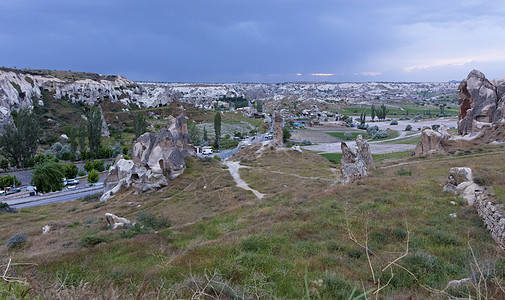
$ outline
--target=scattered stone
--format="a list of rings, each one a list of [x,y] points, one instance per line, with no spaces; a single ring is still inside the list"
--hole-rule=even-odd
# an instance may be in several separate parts
[[[457,204],[455,201],[451,201],[450,204],[454,205],[458,205]]]
[[[104,183],[104,193],[101,198],[101,201],[105,201],[120,191],[131,187],[136,192],[142,192],[150,190],[154,190],[168,185],[168,181],[174,179],[183,173],[186,167],[184,159],[187,157],[195,154],[189,135],[187,127],[187,119],[182,115],[176,118],[170,116],[168,120],[168,127],[160,130],[158,134],[146,133],[140,136],[135,143],[133,147],[132,160],[125,160],[122,155],[118,155],[114,164],[109,170],[109,174]]]
[[[296,146],[292,146],[291,149],[297,151],[301,153],[303,153],[303,151],[300,146],[294,145]]]
[[[68,140],[69,139],[67,135],[65,134],[61,134],[60,136],[60,140],[62,143],[66,143]]]
[[[473,181],[472,170],[469,168],[459,167],[455,167],[450,170],[447,183],[442,190],[455,194],[460,194],[466,201],[469,205],[474,205],[476,198],[476,192],[484,190]]]
[[[341,170],[343,177],[342,185],[346,185],[369,175],[371,170],[376,168],[375,167],[368,143],[363,138],[360,134],[356,139],[356,148],[354,149],[351,148],[344,142],[341,143],[341,149],[343,155],[341,161]]]
[[[128,220],[128,219],[121,217],[119,217],[111,213],[106,213],[105,216],[108,223],[112,228],[114,230],[118,228],[123,228],[126,226],[131,225],[131,221]]]
[[[457,218],[457,214],[456,213],[452,213],[448,215],[453,218]]]
[[[42,227],[42,235],[48,234],[51,230],[53,228],[49,225],[46,225]]]
[[[472,281],[471,278],[462,278],[464,279],[457,280],[453,280],[448,283],[445,289],[445,290],[450,289],[457,289],[461,287],[462,285],[471,284]]]

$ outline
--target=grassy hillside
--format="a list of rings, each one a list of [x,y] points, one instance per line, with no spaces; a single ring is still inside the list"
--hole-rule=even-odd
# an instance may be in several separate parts
[[[314,153],[278,150],[257,146],[241,153],[239,157],[247,168],[240,169],[241,177],[253,188],[267,195],[259,200],[250,192],[237,188],[226,167],[214,160],[206,162],[191,158],[185,173],[158,192],[138,194],[125,193],[102,204],[92,197],[80,201],[23,209],[14,214],[0,213],[0,256],[3,264],[9,256],[16,262],[38,264],[13,267],[12,276],[31,278],[28,287],[17,287],[18,291],[27,290],[50,297],[57,289],[59,293],[105,291],[126,298],[133,298],[138,295],[145,298],[188,298],[192,296],[227,297],[299,299],[304,297],[327,299],[347,299],[355,288],[358,293],[383,287],[379,294],[385,298],[402,299],[446,298],[447,294],[467,297],[485,289],[466,286],[458,290],[443,290],[450,280],[479,276],[479,270],[485,273],[487,296],[501,299],[504,295],[495,283],[503,284],[505,269],[504,254],[490,237],[474,208],[466,206],[459,197],[441,192],[450,168],[456,166],[471,167],[480,182],[494,188],[498,197],[503,197],[504,185],[505,155],[501,146],[487,147],[479,153],[463,153],[454,157],[406,158],[390,157],[384,160],[376,160],[378,168],[372,176],[347,187],[340,186],[340,173],[331,162]],[[113,231],[107,228],[104,215],[107,211],[137,222],[141,225],[128,230]],[[20,232],[28,233],[28,241],[19,248],[7,249],[6,244],[9,237]],[[57,229],[42,237],[41,226],[52,223]],[[80,283],[89,282],[84,288]]]

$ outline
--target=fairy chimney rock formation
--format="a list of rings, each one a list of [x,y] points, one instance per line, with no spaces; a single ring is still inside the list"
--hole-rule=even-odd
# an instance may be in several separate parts
[[[458,133],[462,135],[471,134],[475,135],[482,132],[496,124],[505,120],[505,78],[497,80],[488,80],[481,71],[473,70],[469,74],[460,84],[458,88],[459,92],[459,97],[458,101],[460,108],[458,120]]]
[[[186,167],[185,162],[185,158],[195,154],[187,127],[187,118],[182,115],[176,118],[170,116],[167,123],[168,127],[161,129],[157,134],[151,133],[145,133],[138,138],[133,147],[132,156],[132,160],[125,160],[122,156],[118,156],[115,163],[109,170],[109,174],[105,182],[104,193],[101,200],[104,201],[116,194],[122,189],[127,189],[131,187],[137,191],[141,191],[154,190],[168,185],[168,181],[174,179],[183,173]]]
[[[283,140],[283,119],[280,113],[276,111],[274,116],[273,123],[273,127],[274,143],[279,146],[283,146],[284,145]]]
[[[375,169],[375,167],[369,145],[363,138],[360,134],[356,140],[356,145],[355,149],[351,148],[344,142],[341,143],[341,149],[343,155],[341,161],[341,171],[343,178],[342,185],[346,185],[351,183],[361,178],[367,177],[370,173],[372,169]]]
[[[428,127],[424,127],[421,135],[421,139],[414,150],[411,154],[412,156],[428,155],[437,153],[441,153],[445,152],[441,144],[442,140],[448,140],[450,136],[445,125],[441,125],[438,130],[434,130]]]

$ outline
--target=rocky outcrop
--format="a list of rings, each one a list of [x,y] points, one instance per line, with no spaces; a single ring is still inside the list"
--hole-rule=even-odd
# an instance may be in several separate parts
[[[353,182],[359,179],[366,177],[370,174],[371,170],[375,168],[372,155],[370,151],[369,144],[363,138],[361,135],[358,135],[356,142],[356,148],[354,149],[351,148],[344,142],[341,143],[342,156],[340,169],[343,176],[342,186]]]
[[[110,225],[113,230],[120,228],[124,228],[127,226],[131,225],[131,221],[128,220],[128,219],[121,217],[119,217],[111,213],[106,213],[105,216],[108,223],[108,225]]]
[[[473,180],[472,171],[470,168],[460,167],[455,167],[450,169],[448,180],[446,184],[443,189],[445,191],[461,195],[466,201],[468,205],[474,205],[478,193],[482,192],[483,188],[476,184]]]
[[[280,147],[284,145],[283,136],[283,119],[281,115],[277,110],[274,115],[273,122],[273,140],[276,145]]]
[[[458,100],[460,108],[458,124],[458,133],[462,135],[471,134],[475,135],[490,127],[497,123],[505,121],[505,79],[494,80],[490,81],[479,71],[473,69],[469,74],[460,84],[458,88],[459,92],[459,98]]]
[[[114,165],[109,169],[109,173],[104,183],[104,193],[101,198],[101,201],[105,201],[122,190],[132,188],[138,192],[142,192],[150,190],[154,190],[168,185],[169,180],[173,180],[184,172],[186,167],[184,158],[195,154],[189,135],[187,127],[187,121],[186,117],[182,115],[176,118],[169,116],[167,127],[162,129],[156,134],[150,133],[146,133],[140,136],[134,144],[132,154],[132,160],[125,160],[121,155],[117,157]]]
[[[485,188],[478,185],[473,181],[472,170],[469,168],[457,167],[451,169],[449,173],[449,177],[447,182],[443,189],[446,191],[462,196],[469,205],[473,205],[486,226],[495,242],[503,249],[505,249],[505,206],[494,199],[494,195]]]
[[[441,125],[438,130],[434,130],[428,127],[424,127],[421,135],[421,139],[414,150],[414,151],[410,154],[414,156],[427,155],[438,153],[443,153],[445,152],[441,144],[441,142],[450,138],[450,134],[447,132],[447,128],[445,125]]]

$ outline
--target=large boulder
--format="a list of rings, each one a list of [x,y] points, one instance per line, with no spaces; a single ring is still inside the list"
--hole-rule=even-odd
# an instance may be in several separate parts
[[[448,140],[450,136],[445,125],[441,125],[438,130],[434,130],[428,127],[424,127],[421,135],[421,139],[411,155],[417,156],[422,155],[428,155],[437,153],[441,153],[445,152],[441,144],[442,140]]]
[[[372,169],[375,169],[375,167],[368,143],[363,138],[361,135],[358,135],[356,142],[356,146],[354,149],[350,147],[344,142],[341,143],[341,149],[343,155],[341,161],[341,171],[343,178],[342,185],[346,185],[351,183],[361,178],[366,177],[369,175]]]
[[[505,116],[505,79],[489,81],[480,71],[472,70],[469,74],[461,83],[458,88],[459,92],[459,98],[458,100],[460,108],[458,124],[458,131],[460,135],[473,134],[477,134],[497,123],[503,121]]]
[[[142,192],[150,190],[154,190],[168,185],[169,181],[174,179],[183,173],[186,167],[185,162],[185,158],[195,154],[187,128],[187,119],[182,115],[176,118],[170,116],[168,122],[168,127],[160,130],[157,134],[149,133],[145,133],[138,138],[133,147],[132,156],[132,160],[125,160],[122,156],[118,156],[115,163],[109,170],[109,174],[105,182],[104,191],[100,201],[105,201],[116,194],[123,189],[133,188],[136,192]]]
[[[110,225],[113,230],[120,228],[124,228],[132,224],[128,219],[121,217],[119,217],[111,213],[106,213],[105,216],[108,223],[108,225]]]
[[[468,205],[474,205],[477,198],[477,193],[481,192],[483,189],[473,181],[472,171],[470,168],[462,167],[455,167],[450,169],[448,180],[446,184],[443,189],[445,191],[461,195],[466,201]]]

